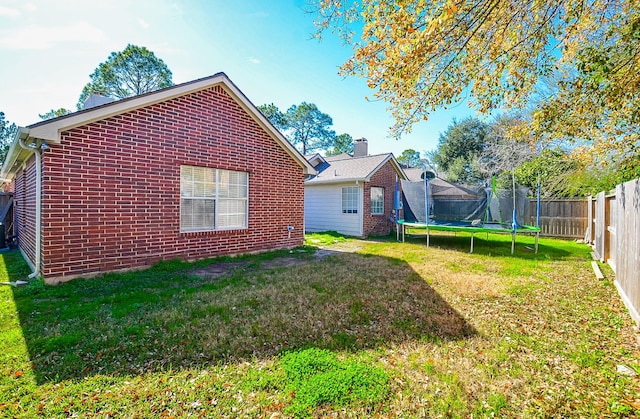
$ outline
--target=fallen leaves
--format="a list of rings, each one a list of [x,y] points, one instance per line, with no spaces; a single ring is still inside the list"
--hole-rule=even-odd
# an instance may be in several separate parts
[[[286,391],[275,355],[302,347],[325,347],[340,356],[346,354],[382,366],[391,378],[392,397],[369,410],[354,410],[352,416],[471,417],[587,417],[639,410],[639,380],[615,372],[618,364],[638,369],[637,354],[631,322],[613,284],[590,281],[589,266],[579,251],[564,242],[545,241],[546,248],[560,246],[563,258],[551,255],[493,256],[480,243],[476,254],[452,250],[427,249],[420,243],[358,242],[359,251],[282,269],[256,269],[233,280],[217,279],[215,284],[196,278],[180,284],[180,292],[164,293],[176,280],[154,278],[156,302],[119,319],[82,320],[60,307],[61,317],[30,317],[27,327],[50,348],[5,368],[4,375],[11,391],[2,393],[1,416],[48,417],[77,416],[116,417],[282,417],[293,396]],[[57,346],[47,341],[51,320],[59,328],[79,328],[86,332],[74,347]],[[104,298],[120,281],[105,279],[105,290],[89,295],[68,283],[65,294],[88,301]],[[146,332],[135,338],[120,332],[135,324]],[[315,413],[347,418],[349,412],[323,410]],[[135,277],[127,280],[127,289],[138,286]],[[44,289],[42,295],[59,291]]]

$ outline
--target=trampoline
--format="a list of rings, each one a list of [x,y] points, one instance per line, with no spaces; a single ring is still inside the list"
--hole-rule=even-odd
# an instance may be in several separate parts
[[[512,235],[511,253],[514,253],[517,234],[535,234],[535,250],[537,254],[539,235],[539,197],[538,204],[537,226],[526,225],[523,221],[527,219],[529,206],[528,190],[513,183],[512,189],[498,189],[494,178],[489,187],[471,188],[436,178],[429,172],[425,172],[423,182],[401,181],[402,195],[396,188],[396,215],[402,208],[404,217],[397,220],[398,233],[405,242],[406,227],[426,230],[426,242],[429,247],[431,231],[457,232],[466,232],[471,234],[470,253],[474,251],[474,233],[496,233]]]

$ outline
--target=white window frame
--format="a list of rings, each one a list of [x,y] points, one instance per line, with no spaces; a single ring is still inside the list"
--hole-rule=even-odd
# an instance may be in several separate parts
[[[235,171],[187,165],[180,165],[180,233],[234,230],[248,228],[248,212],[249,176],[248,172]],[[199,215],[204,218],[201,223],[192,223],[188,226],[184,226],[185,219],[190,217],[187,212],[190,206],[191,211],[195,210],[195,204],[199,201]],[[203,180],[196,180],[193,175],[196,170],[205,172]],[[213,213],[209,217],[201,212],[203,208]],[[231,178],[239,178],[239,182],[231,182]],[[233,219],[241,221],[225,224]],[[193,221],[195,216],[192,212],[191,220]],[[231,209],[225,212],[223,208]]]
[[[359,187],[355,186],[350,186],[346,187],[341,187],[341,209],[343,214],[358,214],[359,208]]]
[[[385,192],[383,187],[371,187],[370,190],[371,212],[372,215],[384,215],[384,192]],[[382,192],[380,198],[374,201],[374,191]],[[373,205],[375,201],[375,206]]]

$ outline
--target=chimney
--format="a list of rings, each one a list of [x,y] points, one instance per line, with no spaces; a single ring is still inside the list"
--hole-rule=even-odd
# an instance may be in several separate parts
[[[368,146],[367,139],[363,137],[364,138],[355,139],[354,142],[354,148],[353,157],[360,157],[367,156],[368,154]]]
[[[83,109],[88,109],[116,101],[113,98],[107,97],[98,94],[92,93],[85,101],[83,107]]]

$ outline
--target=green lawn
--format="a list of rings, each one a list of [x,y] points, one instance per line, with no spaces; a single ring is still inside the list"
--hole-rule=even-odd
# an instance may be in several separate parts
[[[422,238],[409,237],[405,244],[389,239],[362,241],[330,234],[308,236],[306,248],[231,259],[208,260],[192,264],[175,261],[162,263],[146,271],[116,274],[49,287],[36,280],[23,288],[0,287],[0,417],[267,417],[619,417],[640,415],[640,379],[616,372],[619,364],[640,372],[639,354],[630,318],[612,285],[613,273],[605,266],[606,281],[596,280],[590,267],[589,247],[566,241],[541,239],[539,254],[532,252],[533,238],[519,236],[514,256],[510,255],[510,235],[476,235],[474,254],[469,254],[469,236],[434,235],[427,249]],[[0,253],[0,282],[25,278],[29,271],[18,252]],[[316,260],[313,245],[338,245],[341,251]],[[203,277],[193,274],[210,269],[214,263],[229,268],[221,277]]]

